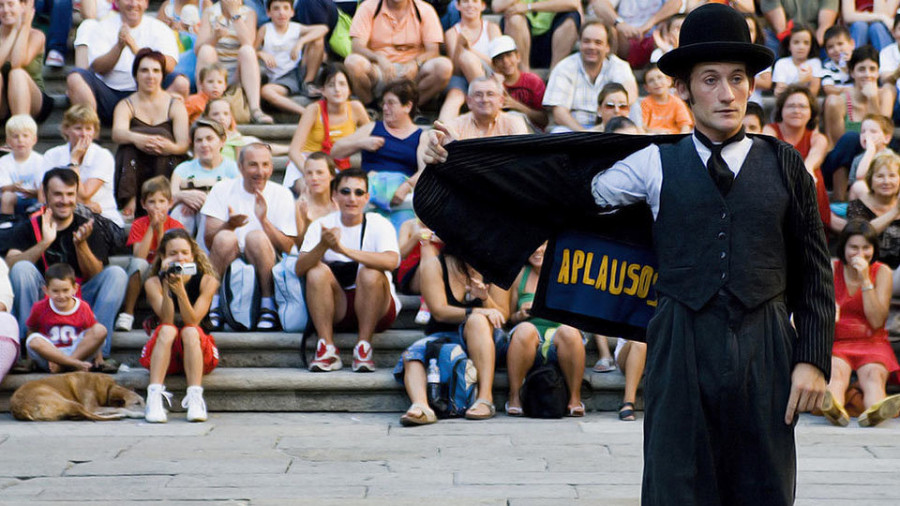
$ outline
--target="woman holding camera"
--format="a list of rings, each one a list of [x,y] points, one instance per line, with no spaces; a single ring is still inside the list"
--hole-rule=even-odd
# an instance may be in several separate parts
[[[158,248],[158,254],[145,285],[146,296],[160,323],[142,350],[140,363],[150,371],[145,420],[152,423],[162,423],[168,421],[162,398],[171,405],[171,393],[166,392],[163,382],[167,374],[186,373],[187,393],[181,405],[187,409],[187,420],[201,422],[208,418],[201,383],[202,376],[212,371],[218,365],[218,352],[213,338],[200,326],[207,318],[212,298],[219,286],[219,280],[207,257],[185,229],[172,229],[165,233]]]

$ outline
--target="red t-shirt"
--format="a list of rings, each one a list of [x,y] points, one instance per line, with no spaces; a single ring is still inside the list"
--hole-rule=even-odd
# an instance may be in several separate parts
[[[33,329],[45,336],[58,348],[71,346],[80,334],[98,322],[88,303],[76,297],[75,307],[67,313],[62,313],[56,310],[49,298],[45,298],[35,303],[26,322],[28,329]]]
[[[514,84],[510,86],[504,85],[511,97],[532,109],[539,110],[543,108],[542,102],[546,86],[539,76],[533,73],[527,72],[522,72],[518,81]]]
[[[144,216],[134,220],[132,224],[126,246],[130,246],[141,241],[144,237],[149,227],[150,221],[148,216]],[[155,258],[156,250],[161,237],[156,237],[155,231],[151,242],[150,248],[146,260],[151,263]],[[168,215],[164,227],[164,232],[176,228],[184,228],[182,224]]]

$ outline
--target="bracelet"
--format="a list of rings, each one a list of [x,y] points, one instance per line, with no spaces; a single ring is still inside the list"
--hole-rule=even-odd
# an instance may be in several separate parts
[[[473,309],[470,307],[466,307],[465,309],[465,313],[466,317],[469,317],[472,313]]]
[[[527,6],[527,11],[532,11],[532,3],[528,3]]]
[[[861,291],[870,291],[874,289],[874,285],[870,285],[863,285],[861,289]]]

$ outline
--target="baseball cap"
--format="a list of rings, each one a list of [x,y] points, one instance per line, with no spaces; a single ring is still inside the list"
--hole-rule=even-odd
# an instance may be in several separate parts
[[[491,59],[505,53],[517,50],[516,44],[513,38],[507,35],[503,35],[490,41],[489,46],[489,55]]]

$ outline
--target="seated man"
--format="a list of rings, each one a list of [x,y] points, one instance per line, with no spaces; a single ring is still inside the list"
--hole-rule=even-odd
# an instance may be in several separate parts
[[[104,125],[111,125],[115,104],[136,90],[136,83],[132,75],[132,68],[135,54],[142,48],[149,47],[158,51],[166,56],[164,87],[169,91],[187,97],[190,84],[185,75],[171,74],[177,62],[179,53],[177,42],[173,31],[160,20],[143,16],[148,6],[148,0],[118,0],[118,13],[113,13],[99,22],[92,20],[81,23],[75,39],[76,67],[67,77],[67,94],[72,105],[83,104],[95,109]]]
[[[504,96],[502,85],[495,79],[491,77],[481,77],[474,80],[469,86],[466,103],[470,111],[456,118],[446,125],[448,133],[455,139],[467,139],[499,136],[528,134],[530,131],[522,115],[502,111]]]
[[[279,322],[274,299],[274,288],[272,270],[281,253],[287,253],[293,248],[297,235],[294,201],[290,190],[277,183],[269,181],[273,171],[272,153],[268,145],[255,142],[244,147],[239,154],[238,167],[241,177],[220,181],[214,185],[200,211],[205,217],[205,229],[203,236],[210,253],[210,261],[221,277],[236,258],[242,257],[255,267],[261,298],[261,308],[257,327],[261,330],[274,330],[278,328]],[[218,294],[213,299],[209,315],[210,321],[215,328],[222,322]]]
[[[350,30],[352,53],[346,58],[344,63],[350,75],[351,87],[359,99],[367,105],[378,99],[385,85],[393,80],[406,77],[418,83],[419,104],[425,104],[442,92],[448,84],[453,71],[452,61],[440,55],[439,47],[445,40],[439,19],[433,7],[422,0],[365,0],[356,11]]]
[[[396,294],[391,272],[399,266],[400,258],[396,231],[387,219],[375,213],[364,213],[369,197],[367,176],[361,169],[348,169],[338,173],[333,182],[334,198],[340,209],[312,222],[306,232],[296,265],[296,275],[306,277],[306,298],[310,316],[318,335],[315,359],[310,363],[310,370],[316,372],[334,371],[342,368],[342,362],[333,340],[335,330],[358,331],[358,341],[354,348],[352,368],[354,372],[370,372],[375,370],[371,344],[372,335],[390,327],[400,310],[400,302]]]
[[[553,131],[584,131],[596,125],[598,97],[604,86],[610,82],[617,82],[623,85],[627,92],[629,105],[633,104],[638,95],[637,81],[628,64],[611,52],[609,41],[610,28],[598,21],[591,21],[583,25],[580,38],[580,51],[565,58],[551,72],[543,99],[543,105],[550,110],[552,119],[556,126]]]
[[[104,234],[94,233],[94,220],[75,214],[79,185],[78,173],[68,168],[52,168],[43,175],[42,186],[47,204],[41,216],[18,224],[10,233],[6,262],[11,267],[10,278],[15,295],[13,313],[20,323],[20,337],[24,340],[27,329],[25,323],[35,302],[43,298],[44,272],[51,265],[58,263],[68,264],[74,269],[77,283],[81,285],[81,297],[94,311],[97,320],[107,330],[106,339],[101,350],[104,357],[108,357],[111,349],[111,336],[115,318],[124,298],[128,275],[120,266],[108,266],[108,258],[115,245],[108,242]]]
[[[513,38],[521,53],[521,70],[528,72],[532,67],[541,68],[554,68],[557,63],[570,54],[576,41],[581,24],[581,2],[577,0],[496,0],[491,3],[492,12],[504,15],[503,24],[504,33]]]

